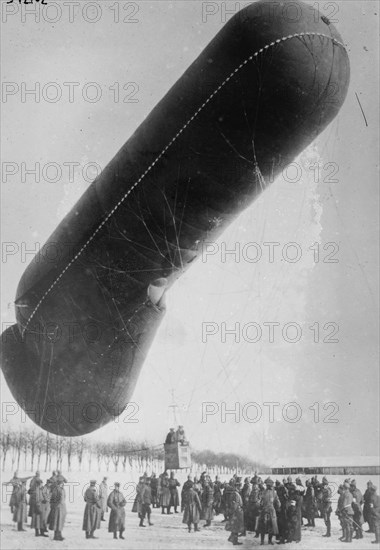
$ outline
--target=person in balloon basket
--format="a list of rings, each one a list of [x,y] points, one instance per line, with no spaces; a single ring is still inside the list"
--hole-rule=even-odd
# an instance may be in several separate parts
[[[53,487],[51,492],[50,503],[51,507],[49,517],[49,529],[54,531],[54,536],[53,540],[58,541],[63,541],[62,532],[65,523],[66,513],[66,504],[65,502],[66,498],[65,494],[64,483],[62,479],[61,480],[57,480]]]
[[[123,533],[125,530],[125,511],[126,501],[123,495],[120,491],[120,483],[116,482],[114,485],[114,490],[110,494],[107,501],[107,505],[111,510],[109,521],[108,531],[113,533],[113,538],[117,539],[117,533],[119,530],[119,535],[121,539],[124,539]]]
[[[86,534],[86,539],[93,539],[98,538],[94,536],[95,530],[100,528],[101,514],[101,504],[99,496],[96,487],[96,480],[91,480],[90,485],[85,492],[84,499],[86,504],[84,512],[82,530],[84,530]]]

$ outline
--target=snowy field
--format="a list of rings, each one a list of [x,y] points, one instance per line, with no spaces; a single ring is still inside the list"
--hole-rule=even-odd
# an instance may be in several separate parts
[[[17,532],[9,508],[9,488],[2,485],[1,520],[1,548],[13,550],[45,549],[59,547],[65,549],[81,548],[86,549],[113,549],[120,548],[141,550],[192,549],[217,549],[230,548],[230,544],[227,540],[229,533],[224,529],[223,516],[215,518],[210,528],[202,528],[204,521],[200,524],[201,532],[188,534],[186,525],[182,524],[182,514],[162,515],[160,509],[154,509],[152,516],[153,527],[139,528],[137,515],[131,512],[135,493],[134,484],[138,478],[139,473],[127,474],[110,472],[90,473],[63,473],[70,483],[66,486],[67,514],[65,527],[63,531],[64,542],[54,542],[50,531],[49,538],[35,537],[34,531],[27,526],[25,532]],[[86,540],[82,527],[82,518],[84,507],[83,494],[89,480],[93,478],[100,482],[105,474],[108,478],[109,488],[116,481],[120,481],[127,503],[125,540],[114,540],[108,530],[108,513],[106,522],[102,522],[100,530],[96,531],[97,540]],[[302,542],[285,545],[287,549],[297,548],[299,550],[339,549],[347,548],[346,544],[338,540],[341,535],[340,526],[337,517],[332,513],[332,535],[330,539],[322,538],[325,528],[323,520],[317,519],[315,528],[302,528]],[[373,534],[364,533],[363,540],[353,540],[351,548],[360,549],[379,547],[370,543],[375,539]],[[254,548],[260,545],[260,541],[251,532],[245,537],[241,537],[242,549]],[[368,480],[370,479],[379,487],[379,476],[355,476],[358,488],[364,492]],[[342,477],[327,476],[333,488],[343,481]],[[4,472],[2,476],[2,482],[12,478],[11,472]],[[176,476],[182,484],[187,474],[178,472]],[[41,471],[41,477],[45,480],[49,476]],[[31,474],[19,471],[20,477]],[[335,512],[336,497],[332,507]],[[271,476],[274,480],[280,476]],[[301,476],[304,482],[307,476]],[[230,476],[220,476],[225,479]],[[365,523],[364,530],[368,528]]]

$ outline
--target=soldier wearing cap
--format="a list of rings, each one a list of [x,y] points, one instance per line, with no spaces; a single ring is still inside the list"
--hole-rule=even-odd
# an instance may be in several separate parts
[[[329,486],[327,478],[323,477],[322,481],[321,502],[321,514],[324,520],[327,530],[323,537],[331,537],[331,518],[330,520],[332,509],[331,503],[332,501],[332,492]]]
[[[363,528],[362,530],[363,518],[362,508],[363,502],[363,496],[360,490],[356,486],[356,481],[352,480],[350,484],[350,491],[353,497],[352,507],[354,511],[354,516],[353,516],[355,536],[354,538],[358,539],[363,538]]]
[[[123,533],[125,529],[125,509],[126,501],[123,495],[120,491],[120,483],[116,482],[114,485],[114,490],[110,494],[107,501],[107,505],[111,510],[109,521],[108,531],[113,533],[113,538],[117,539],[117,533],[119,530],[119,535],[121,539],[124,539]]]
[[[84,500],[86,503],[83,520],[82,530],[84,530],[86,534],[86,539],[93,539],[98,538],[94,536],[95,530],[100,528],[101,509],[101,505],[99,497],[96,488],[96,480],[90,480],[90,487],[85,491]]]
[[[251,490],[248,503],[247,520],[246,530],[256,532],[255,538],[259,538],[258,522],[258,518],[260,514],[260,509],[261,491],[258,484],[259,479],[256,474],[251,480],[252,489]]]
[[[266,488],[261,496],[260,507],[259,530],[261,538],[261,545],[264,544],[265,535],[268,534],[268,543],[272,545],[272,537],[279,534],[277,520],[276,512],[280,510],[281,505],[276,492],[274,489],[274,481],[269,477],[265,481]]]
[[[352,543],[353,525],[353,516],[354,512],[352,506],[353,499],[352,495],[350,491],[350,486],[348,482],[345,482],[342,487],[340,496],[338,501],[337,510],[339,516],[341,521],[343,532],[343,537],[340,539],[344,542]]]

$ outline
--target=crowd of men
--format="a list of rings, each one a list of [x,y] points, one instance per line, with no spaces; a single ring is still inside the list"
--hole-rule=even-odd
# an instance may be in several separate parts
[[[261,538],[261,545],[265,544],[265,536],[268,535],[268,544],[274,545],[273,536],[279,544],[301,541],[302,532],[301,527],[315,527],[315,518],[322,518],[326,526],[326,533],[322,536],[331,538],[332,491],[326,476],[319,482],[317,475],[306,481],[304,486],[299,476],[294,483],[291,477],[275,482],[269,477],[264,481],[256,475],[251,479],[247,478],[243,481],[236,474],[228,483],[221,483],[217,476],[214,483],[205,472],[200,479],[189,477],[182,490],[182,507],[185,511],[183,521],[188,524],[189,533],[193,523],[195,532],[199,530],[198,523],[200,519],[206,519],[205,528],[210,525],[214,514],[223,513],[227,531],[231,532],[229,540],[234,545],[240,545],[239,536],[246,536],[247,531],[254,532],[256,538]],[[340,541],[351,543],[354,533],[356,539],[363,538],[363,524],[367,523],[369,527],[368,532],[376,534],[373,543],[380,543],[380,498],[374,485],[369,480],[364,496],[357,487],[355,480],[346,479],[338,489],[339,496],[335,513],[339,518],[343,533]],[[307,524],[302,523],[305,517]]]
[[[302,527],[315,527],[316,518],[323,519],[327,530],[323,537],[331,538],[331,520],[333,497],[332,488],[325,476],[320,483],[316,475],[303,484],[299,477],[293,481],[291,477],[275,482],[269,477],[263,481],[259,476],[244,479],[235,475],[227,482],[221,482],[217,475],[214,482],[205,471],[199,478],[189,475],[181,490],[181,500],[179,493],[180,484],[173,472],[164,471],[160,476],[143,474],[139,479],[132,511],[138,514],[140,528],[145,526],[145,519],[151,527],[152,508],[161,508],[161,514],[179,513],[180,500],[183,514],[182,522],[188,526],[188,532],[198,532],[200,521],[205,520],[203,528],[209,528],[214,517],[223,514],[226,531],[231,532],[228,540],[234,545],[241,545],[239,537],[246,536],[247,532],[254,532],[263,546],[268,535],[268,544],[274,545],[274,540],[279,544],[301,541]],[[61,541],[66,514],[65,493],[64,485],[68,481],[57,471],[43,484],[38,471],[34,477],[19,478],[17,472],[8,483],[13,487],[10,503],[11,513],[19,531],[24,531],[23,525],[27,522],[27,493],[29,496],[29,508],[30,526],[35,529],[35,536],[47,537],[48,530],[54,531],[54,541]],[[380,498],[374,485],[369,481],[363,496],[354,479],[346,479],[338,489],[339,496],[335,513],[339,518],[342,529],[341,541],[351,543],[353,538],[363,538],[363,526],[366,522],[369,528],[367,532],[376,534],[373,543],[380,543]],[[84,495],[85,504],[82,528],[87,539],[97,538],[94,533],[105,519],[105,515],[110,508],[108,530],[116,538],[124,539],[126,500],[120,490],[120,483],[116,482],[112,491],[108,493],[107,478],[105,476],[98,488],[96,480],[92,480]],[[28,491],[25,484],[31,479]]]
[[[17,531],[25,531],[23,526],[27,521],[28,515],[31,519],[30,526],[35,529],[35,536],[47,537],[48,530],[54,531],[54,541],[63,541],[62,532],[64,526],[66,514],[65,492],[64,485],[67,481],[60,471],[54,471],[52,475],[44,484],[40,477],[40,473],[38,470],[33,478],[32,476],[21,478],[18,477],[18,472],[15,472],[13,478],[7,483],[13,487],[10,502],[11,513],[13,514],[13,520],[17,525]],[[28,510],[27,495],[29,495],[29,512]],[[28,490],[27,487],[27,481],[31,479]]]

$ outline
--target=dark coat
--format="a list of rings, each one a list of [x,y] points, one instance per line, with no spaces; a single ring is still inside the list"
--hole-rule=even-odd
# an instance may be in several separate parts
[[[258,529],[261,534],[266,534],[277,535],[279,531],[278,530],[277,518],[276,511],[281,509],[281,505],[276,492],[273,488],[268,488],[263,491],[260,502],[260,515]]]
[[[17,523],[22,523],[27,522],[27,503],[26,496],[27,492],[26,487],[23,483],[23,485],[19,485],[15,487],[14,496],[13,517],[13,521]]]
[[[49,517],[49,529],[55,531],[62,531],[65,523],[66,514],[65,493],[64,488],[57,485],[55,485],[52,490],[51,494],[50,503],[51,507]]]
[[[202,519],[210,522],[213,518],[213,513],[214,491],[212,483],[206,483],[203,488],[201,500],[202,506]]]
[[[84,501],[86,502],[83,519],[82,530],[88,532],[92,532],[96,529],[100,529],[101,513],[101,503],[95,487],[91,486],[86,490],[84,497]]]
[[[125,529],[125,509],[126,501],[124,497],[120,491],[114,490],[110,494],[107,501],[107,505],[111,510],[109,520],[108,531],[113,532],[123,530]]]
[[[199,522],[201,513],[201,503],[198,495],[196,491],[191,487],[187,490],[186,495],[183,518],[182,522],[188,525],[192,523],[196,524]]]
[[[160,506],[165,507],[169,506],[170,504],[171,498],[171,494],[169,488],[169,478],[165,476],[161,476],[160,487]]]
[[[234,533],[238,534],[244,530],[244,525],[243,504],[240,493],[234,488],[229,496],[229,509],[228,514],[229,518],[226,524],[226,529]]]
[[[174,506],[175,508],[179,506],[179,493],[177,487],[181,486],[177,479],[173,478],[169,478],[169,483],[170,499],[169,506]]]

